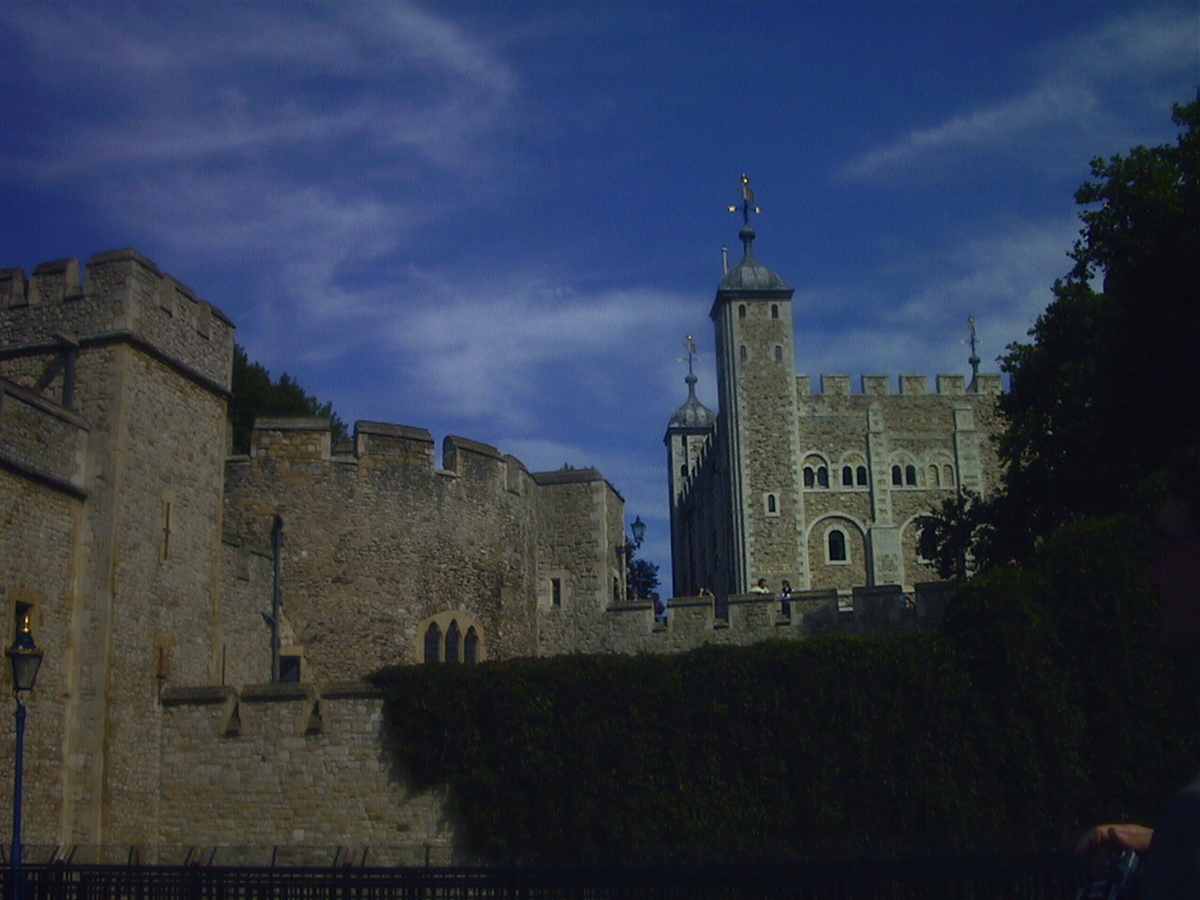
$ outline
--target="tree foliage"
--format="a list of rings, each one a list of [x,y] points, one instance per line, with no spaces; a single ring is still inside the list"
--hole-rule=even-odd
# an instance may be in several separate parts
[[[232,427],[234,452],[248,452],[252,427],[256,418],[276,416],[285,417],[311,417],[331,419],[334,439],[346,435],[346,426],[332,408],[332,402],[322,403],[306,392],[292,376],[284,371],[277,382],[272,380],[269,371],[259,363],[250,362],[243,347],[235,343],[233,360],[231,396],[228,413]]]
[[[964,489],[952,498],[944,500],[940,509],[918,518],[918,552],[923,558],[934,561],[940,578],[963,580],[970,574],[973,567],[973,549],[977,543],[981,531],[989,527],[984,516],[985,509],[976,493]]]
[[[967,583],[948,606],[941,634],[912,633],[882,640],[833,636],[802,641],[769,641],[749,647],[707,647],[677,655],[561,657],[461,666],[401,666],[376,674],[385,694],[384,721],[395,768],[414,789],[445,786],[468,859],[555,865],[585,863],[744,862],[985,851],[1065,850],[1096,821],[1147,821],[1192,773],[1200,748],[1200,673],[1158,653],[1154,598],[1141,579],[1147,561],[1140,518],[1122,517],[1065,526],[1023,568],[1000,567]]]
[[[631,555],[627,570],[627,594],[630,599],[636,597],[644,600],[650,598],[660,585],[658,565],[645,559],[635,558]]]
[[[1173,450],[1200,435],[1200,370],[1194,359],[1200,340],[1200,102],[1200,92],[1194,102],[1174,106],[1174,121],[1182,130],[1175,144],[1134,148],[1128,155],[1092,160],[1092,177],[1075,193],[1084,226],[1070,255],[1074,267],[1053,286],[1053,300],[1030,331],[1032,342],[1011,344],[1001,362],[1012,383],[999,402],[1008,423],[998,449],[1007,466],[1004,488],[987,513],[994,524],[978,552],[991,563],[1028,559],[1035,546],[1065,522],[1129,511],[1143,500],[1149,480],[1166,465]]]

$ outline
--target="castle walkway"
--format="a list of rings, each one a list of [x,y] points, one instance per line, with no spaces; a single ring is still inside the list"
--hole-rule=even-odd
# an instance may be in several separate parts
[[[22,900],[294,900],[574,900],[772,900],[779,897],[800,900],[922,900],[929,898],[971,898],[975,900],[1071,900],[1082,886],[1079,868],[1062,854],[939,858],[917,860],[749,865],[569,868],[380,866],[345,860],[343,864],[315,866],[229,866],[208,864],[216,856],[202,852],[185,865],[83,864],[63,861],[35,863],[25,867]],[[4,871],[4,897],[11,897],[11,871]],[[343,855],[331,847],[331,858]]]

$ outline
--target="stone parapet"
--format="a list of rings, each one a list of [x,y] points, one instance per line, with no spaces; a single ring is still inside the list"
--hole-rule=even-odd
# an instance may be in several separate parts
[[[233,323],[219,310],[195,296],[189,288],[161,272],[154,263],[131,249],[96,254],[88,261],[81,285],[79,262],[73,258],[39,264],[27,280],[23,268],[0,269],[0,342],[10,354],[52,345],[54,332],[69,331],[82,347],[123,338],[153,349],[185,370],[225,391],[230,387]]]

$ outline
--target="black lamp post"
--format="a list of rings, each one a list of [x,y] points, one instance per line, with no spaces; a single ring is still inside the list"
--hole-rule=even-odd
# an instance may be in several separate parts
[[[632,540],[626,539],[615,547],[617,554],[622,555],[627,557],[640,547],[643,541],[646,529],[646,524],[637,516],[631,526]]]
[[[626,539],[615,548],[618,555],[625,559],[626,581],[628,578],[628,561],[633,552],[641,546],[645,535],[646,527],[645,523],[637,516],[631,526],[632,540]],[[618,598],[614,597],[614,601]]]
[[[32,691],[44,652],[37,648],[25,620],[12,646],[4,650],[10,661],[12,673],[12,690],[17,704],[15,714],[16,726],[15,741],[13,805],[12,846],[10,857],[12,900],[21,900],[22,840],[21,836],[22,806],[23,747],[26,710],[21,692]]]

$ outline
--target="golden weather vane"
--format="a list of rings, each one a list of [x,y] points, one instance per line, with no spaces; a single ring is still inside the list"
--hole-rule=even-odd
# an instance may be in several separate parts
[[[740,206],[743,216],[743,224],[748,226],[750,212],[752,211],[757,214],[761,214],[761,209],[754,204],[754,193],[749,184],[749,180],[747,174],[742,174],[741,179],[740,188],[742,199]],[[740,205],[729,205],[728,210],[732,213],[738,211]]]
[[[692,334],[688,334],[686,338],[685,345],[687,352],[687,357],[679,357],[677,361],[681,362],[685,361],[688,363],[689,375],[691,375],[693,370],[693,361],[698,358],[698,353],[696,345]]]

